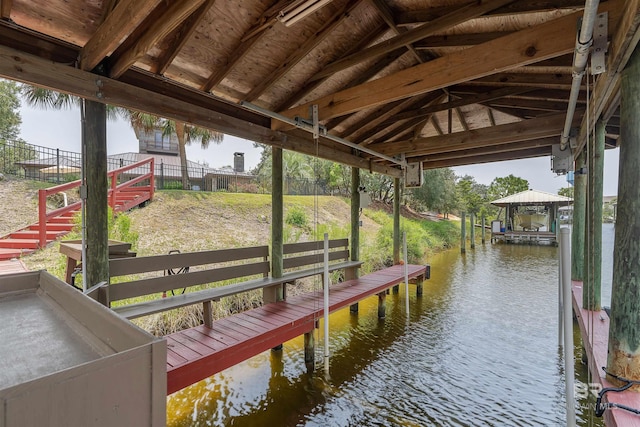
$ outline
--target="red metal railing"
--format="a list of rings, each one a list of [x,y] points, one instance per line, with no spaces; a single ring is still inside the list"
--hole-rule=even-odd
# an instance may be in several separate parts
[[[149,158],[125,167],[110,171],[107,175],[110,185],[107,194],[109,206],[116,212],[125,211],[148,200],[153,200],[155,182],[154,177],[154,158]],[[39,245],[42,249],[46,244],[47,221],[53,218],[78,209],[81,203],[77,202],[64,207],[47,212],[47,197],[61,192],[80,187],[82,181],[78,180],[45,189],[39,190],[38,199],[39,203],[38,210],[39,221],[38,219]],[[134,178],[118,183],[120,177],[126,172]],[[123,204],[117,205],[118,198],[123,195],[134,195],[134,198],[124,198]],[[133,186],[147,180],[149,184],[145,186]],[[149,172],[133,171],[139,168],[143,168]]]

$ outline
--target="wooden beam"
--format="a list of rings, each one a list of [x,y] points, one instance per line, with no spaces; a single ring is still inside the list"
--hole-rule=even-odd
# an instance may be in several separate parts
[[[0,76],[10,79],[67,93],[91,100],[123,107],[193,124],[200,127],[214,130],[230,135],[311,155],[316,155],[310,135],[288,134],[273,131],[269,128],[270,120],[240,107],[186,87],[170,83],[163,79],[157,79],[149,73],[131,70],[120,78],[131,83],[100,76],[63,64],[53,62],[0,45]],[[345,164],[393,176],[401,176],[401,171],[393,167],[375,164],[364,158],[330,146],[323,146],[319,152],[319,157]]]
[[[576,157],[585,145],[587,137],[593,129],[594,124],[610,103],[611,98],[615,96],[616,89],[619,85],[620,74],[626,65],[629,58],[638,44],[640,37],[640,0],[627,0],[619,9],[624,11],[619,22],[609,23],[609,29],[616,29],[611,41],[607,57],[607,72],[600,75],[596,82],[591,98],[592,112],[590,116],[591,123],[588,123],[586,115],[583,119],[577,139],[578,147],[574,152]]]
[[[317,46],[327,38],[332,32],[337,27],[345,22],[351,12],[360,4],[362,0],[350,0],[346,5],[331,16],[326,22],[275,69],[267,76],[262,79],[244,98],[247,101],[253,101],[261,96],[267,90],[301,61]]]
[[[484,14],[489,11],[505,5],[515,0],[486,0],[481,3],[475,3],[464,6],[448,14],[393,38],[384,41],[367,49],[365,49],[350,56],[327,65],[319,72],[310,79],[315,80],[331,75],[362,62],[374,58],[401,47],[408,45],[428,36]]]
[[[377,10],[379,14],[392,31],[398,36],[407,32],[407,28],[399,28],[396,24],[393,15],[393,13],[387,3],[383,0],[371,0],[374,6]],[[425,62],[422,56],[415,50],[411,43],[404,45],[408,50],[416,59],[420,63]]]
[[[91,70],[97,66],[102,60],[113,52],[125,38],[129,36],[136,27],[141,24],[148,15],[160,4],[161,0],[121,0],[103,22],[81,50],[79,56],[80,68],[84,70]]]
[[[570,90],[572,77],[570,74],[513,73],[497,73],[492,75],[466,82],[467,85],[510,87],[534,87],[550,89]]]
[[[132,45],[118,56],[113,57],[110,65],[109,76],[113,78],[118,78],[130,67],[150,50],[153,45],[173,31],[193,13],[200,7],[205,0],[193,0],[186,2],[174,2],[169,4],[161,18],[152,23],[140,38],[134,41]]]
[[[521,159],[547,156],[551,155],[551,147],[541,147],[524,150],[472,157],[468,157],[444,160],[429,162],[423,162],[423,167],[426,169],[432,169],[458,166],[474,164],[478,164],[495,162]]]
[[[13,0],[0,0],[0,19],[6,20],[10,20],[11,10],[12,10]]]
[[[567,110],[568,103],[568,99],[564,101],[553,101],[529,99],[509,98],[504,98],[482,103],[492,107],[496,106],[499,107],[515,108],[553,112],[561,112]]]
[[[552,116],[507,124],[438,136],[417,139],[412,141],[406,141],[369,145],[370,148],[386,155],[397,155],[403,153],[407,153],[413,156],[427,155],[445,152],[505,144],[560,135],[564,124],[565,114],[560,114]]]
[[[487,15],[512,15],[516,14],[547,11],[551,11],[568,8],[573,9],[584,9],[584,0],[548,0],[546,1],[519,1],[496,9],[487,13]],[[448,7],[441,7],[439,8],[432,8],[403,12],[396,14],[396,22],[400,25],[412,25],[430,21],[438,18],[451,9]]]
[[[436,131],[437,134],[439,135],[443,135],[444,133],[442,129],[439,124],[437,117],[434,115],[433,114],[430,118],[431,123]]]
[[[385,121],[385,124],[398,120],[411,118],[419,116],[427,116],[434,113],[473,104],[477,104],[498,99],[503,97],[521,94],[529,92],[533,90],[533,88],[520,87],[509,87],[505,88],[497,89],[480,94],[469,96],[448,102],[432,105],[418,109],[403,112],[394,116],[391,120]]]
[[[460,109],[459,107],[458,107],[454,109],[454,110],[462,127],[464,131],[468,131],[469,129],[468,123],[467,123],[463,113]]]
[[[431,36],[414,43],[415,49],[428,49],[452,47],[466,47],[484,43],[509,34],[512,32],[500,32],[471,33],[467,34],[456,34],[435,36]]]
[[[216,0],[205,0],[205,2],[188,18],[179,26],[165,38],[166,47],[156,62],[155,66],[152,68],[152,72],[162,75],[164,74],[175,58],[197,28],[199,23]]]
[[[319,105],[320,116],[323,120],[389,102],[476,79],[517,67],[568,53],[574,49],[576,20],[580,17],[580,13],[575,13],[552,21],[516,32],[510,35],[409,68],[389,76],[365,83],[361,85],[326,96],[281,113],[290,118],[305,114],[311,104]],[[604,6],[609,8],[609,19],[615,22],[619,12],[616,8],[618,1],[608,1]],[[289,125],[274,120],[272,127],[276,129],[286,129]]]
[[[517,142],[516,143],[470,149],[450,152],[444,152],[427,156],[408,157],[406,161],[414,162],[439,161],[443,160],[482,156],[486,155],[510,152],[542,147],[549,147],[558,143],[557,137],[544,138]]]

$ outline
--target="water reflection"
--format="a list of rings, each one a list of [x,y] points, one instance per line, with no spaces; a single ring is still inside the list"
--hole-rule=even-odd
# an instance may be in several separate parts
[[[387,318],[381,321],[377,319],[377,297],[360,302],[360,314],[352,315],[347,308],[331,316],[331,371],[328,379],[322,373],[322,337],[316,334],[318,366],[314,375],[305,369],[302,337],[286,343],[282,352],[267,352],[173,395],[168,400],[169,425],[174,426],[469,426],[563,426],[564,404],[563,364],[557,345],[557,248],[549,247],[480,244],[462,256],[455,250],[440,254],[432,260],[432,279],[425,283],[423,296],[417,299],[413,285],[410,290],[411,322],[407,325],[404,310],[404,289],[387,297]],[[582,425],[588,425],[587,402],[579,402]],[[587,381],[578,358],[577,368],[580,381]]]

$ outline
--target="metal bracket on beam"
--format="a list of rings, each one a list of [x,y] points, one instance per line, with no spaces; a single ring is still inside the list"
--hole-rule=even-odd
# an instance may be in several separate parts
[[[591,55],[591,75],[597,75],[606,72],[606,55],[608,43],[608,13],[604,12],[597,15],[594,27],[593,40],[593,45]]]

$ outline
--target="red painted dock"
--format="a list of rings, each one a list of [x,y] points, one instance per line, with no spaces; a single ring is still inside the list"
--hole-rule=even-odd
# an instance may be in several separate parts
[[[585,350],[589,360],[589,369],[592,374],[593,381],[598,381],[603,388],[613,386],[605,377],[602,367],[606,367],[607,363],[609,324],[609,318],[605,311],[589,311],[582,308],[582,301],[583,293],[582,282],[573,282],[572,291],[574,312],[578,320]],[[610,408],[605,411],[604,416],[605,423],[609,427],[640,427],[640,416],[618,408]],[[634,408],[640,409],[640,393],[633,391],[627,391],[618,393],[606,392],[603,402],[617,403]]]
[[[273,303],[215,321],[211,328],[203,325],[192,328],[167,336],[167,387],[170,394],[298,336],[314,329],[314,322],[323,315],[323,296],[321,291],[295,296],[281,302]],[[381,292],[404,281],[404,266],[398,265],[363,276],[359,278],[330,286],[330,312],[346,307],[367,297]],[[425,266],[408,265],[409,279],[425,275]]]

